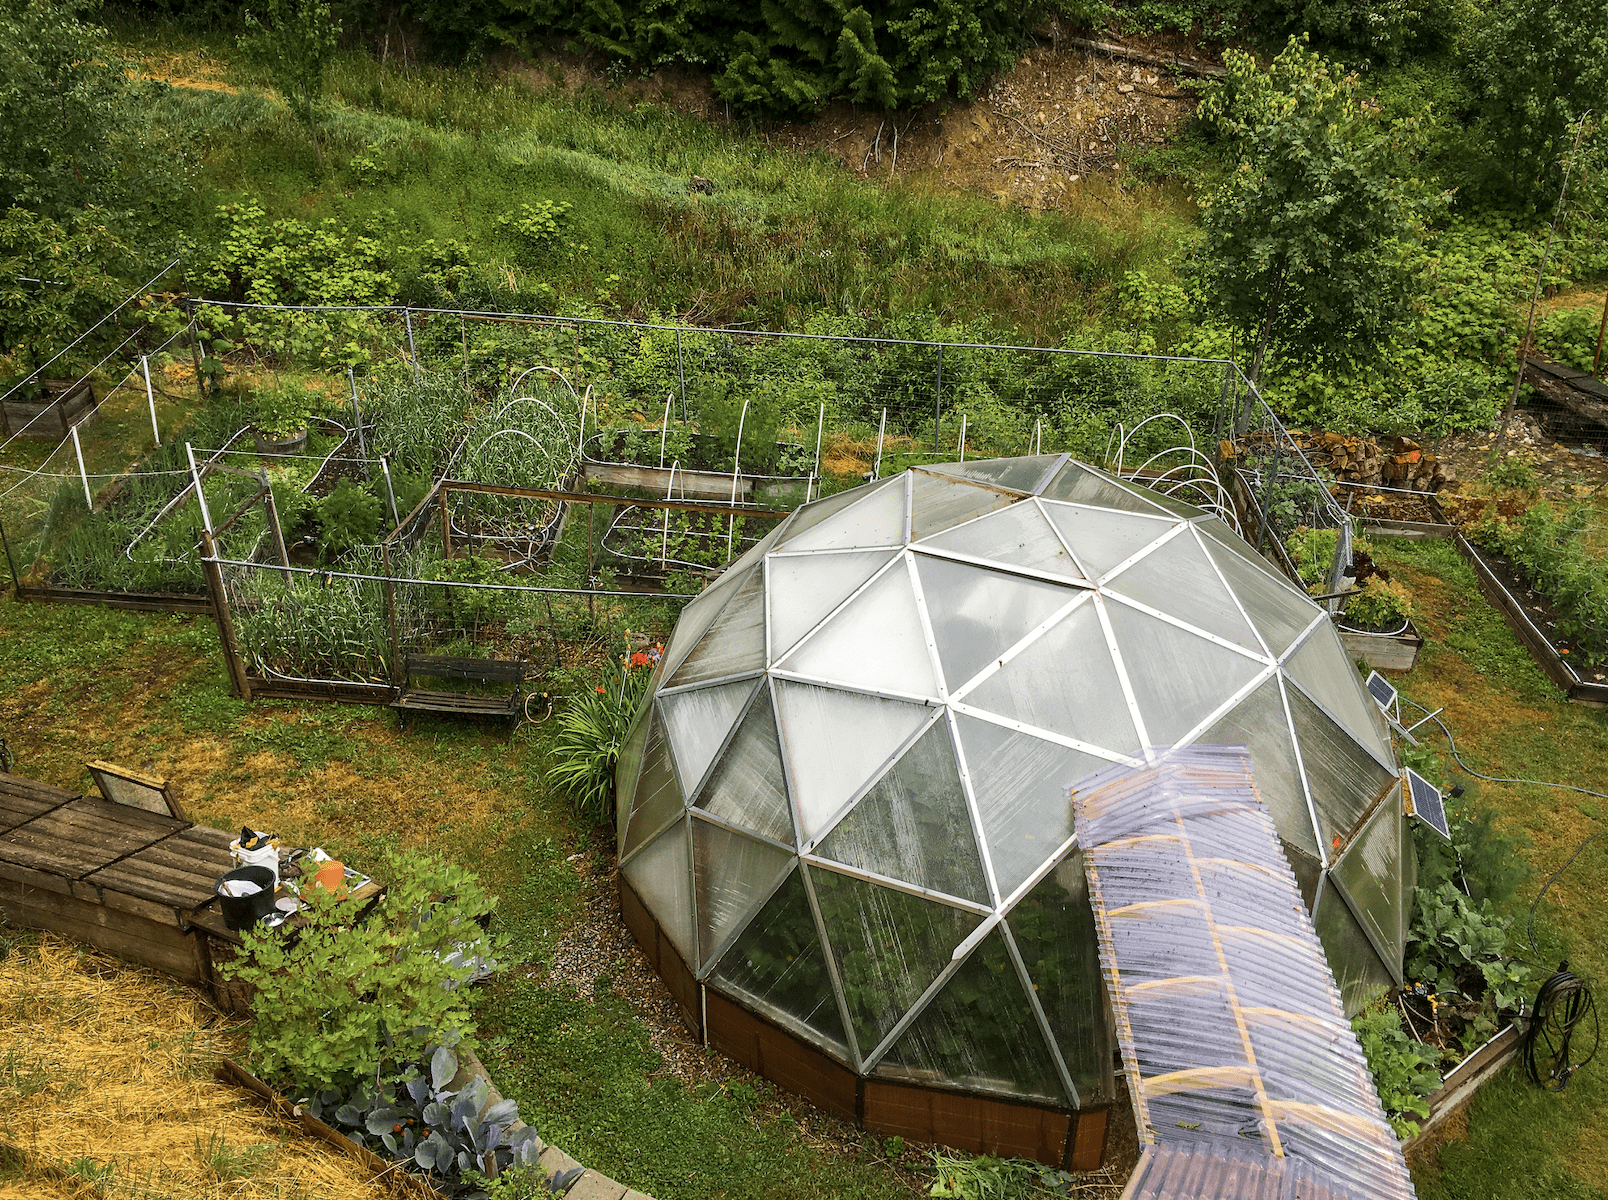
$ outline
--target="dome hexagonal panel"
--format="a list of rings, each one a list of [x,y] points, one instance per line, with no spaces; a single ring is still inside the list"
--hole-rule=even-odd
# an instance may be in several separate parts
[[[791,846],[793,840],[793,827],[787,799],[775,721],[768,686],[759,690],[695,801],[695,805],[730,822]]]
[[[1268,565],[1251,563],[1209,539],[1207,550],[1243,606],[1271,655],[1279,658],[1322,614],[1322,610],[1307,597],[1297,592],[1278,577]]]
[[[933,465],[922,468],[927,472],[988,483],[999,487],[1029,493],[1045,480],[1060,459],[1060,455],[1038,455]]]
[[[917,470],[907,473],[912,482],[911,539],[925,539],[982,514],[1020,501],[1023,497],[999,491],[994,487],[943,478]]]
[[[1164,547],[1138,561],[1108,582],[1114,591],[1158,611],[1165,612],[1257,654],[1267,653],[1234,597],[1198,542],[1187,533],[1170,540]]]
[[[667,938],[686,962],[695,961],[696,951],[692,902],[691,851],[687,826],[687,817],[683,817],[663,832],[640,853],[623,864],[620,870],[658,920]]]
[[[662,721],[656,711],[649,715],[648,730],[634,787],[631,792],[631,807],[621,852],[622,858],[627,857],[656,834],[684,807],[683,798],[664,736]]]
[[[658,703],[669,737],[683,790],[687,794],[695,793],[746,703],[755,691],[758,681],[752,679],[731,683],[660,694]]]
[[[760,901],[766,898],[791,860],[791,855],[769,844],[742,835],[713,822],[695,817],[691,824],[694,855],[694,896],[700,960],[710,961]]]
[[[1383,731],[1382,715],[1376,703],[1367,695],[1360,676],[1333,626],[1327,623],[1314,630],[1284,664],[1285,674],[1299,685],[1309,697],[1323,696],[1325,709],[1360,743],[1384,764],[1392,761],[1388,737]]]
[[[763,571],[756,569],[750,572],[702,637],[668,679],[668,686],[680,686],[760,669],[765,666]]]
[[[1081,463],[1069,462],[1038,493],[1047,500],[1057,500],[1118,510],[1166,516],[1171,514],[1159,504],[1098,470]]]
[[[1179,523],[1173,518],[1149,517],[1045,501],[1044,508],[1050,520],[1078,560],[1093,577],[1103,576],[1131,557],[1168,534]]]
[[[829,510],[827,518],[815,519],[817,515],[808,508],[801,511],[798,531],[782,530],[787,535],[779,544],[779,548],[794,551],[901,546],[907,541],[907,505],[903,478],[897,477],[879,486],[875,486],[840,510]],[[829,497],[818,503],[829,507],[837,497]],[[807,525],[801,518],[806,515],[811,519]]]

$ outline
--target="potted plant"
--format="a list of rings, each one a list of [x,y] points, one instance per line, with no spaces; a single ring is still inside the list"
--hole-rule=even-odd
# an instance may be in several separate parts
[[[315,404],[315,396],[302,384],[289,382],[258,394],[253,424],[253,435],[257,450],[264,454],[296,454],[306,448],[309,421]]]
[[[1411,671],[1424,640],[1412,623],[1412,603],[1406,588],[1378,569],[1366,576],[1359,569],[1360,584],[1336,618],[1342,642],[1350,655],[1364,660],[1375,669],[1383,671]]]

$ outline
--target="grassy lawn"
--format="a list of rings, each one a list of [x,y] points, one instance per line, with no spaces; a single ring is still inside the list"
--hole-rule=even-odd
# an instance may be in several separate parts
[[[1414,672],[1396,681],[1407,695],[1432,709],[1441,708],[1469,765],[1489,776],[1544,779],[1608,792],[1608,712],[1566,703],[1478,590],[1473,575],[1449,542],[1376,539],[1376,558],[1412,589],[1426,645]],[[1480,1093],[1469,1111],[1464,1136],[1451,1141],[1414,1173],[1422,1200],[1577,1198],[1608,1196],[1608,1078],[1600,1060],[1576,1075],[1566,1091],[1558,1096],[1534,1088],[1516,1064]],[[1464,800],[1496,809],[1499,827],[1526,840],[1521,852],[1534,874],[1520,891],[1515,950],[1534,964],[1537,985],[1567,956],[1575,973],[1597,981],[1608,977],[1608,948],[1602,937],[1608,918],[1608,844],[1594,842],[1548,892],[1536,915],[1536,953],[1523,940],[1527,908],[1545,880],[1608,815],[1608,802],[1550,788],[1480,783],[1453,769],[1449,777],[1469,787]]]

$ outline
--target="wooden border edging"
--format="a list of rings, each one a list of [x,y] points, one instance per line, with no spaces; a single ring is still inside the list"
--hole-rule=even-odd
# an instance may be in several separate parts
[[[1569,701],[1598,705],[1608,703],[1608,685],[1584,680],[1558,652],[1543,632],[1538,629],[1520,604],[1509,592],[1475,548],[1460,533],[1453,539],[1457,549],[1473,570],[1481,591],[1491,603],[1501,611],[1510,626],[1549,678],[1564,692]]]
[[[34,585],[23,583],[16,587],[16,598],[21,601],[57,603],[99,604],[110,608],[142,611],[184,613],[211,616],[213,611],[210,598],[205,595],[189,595],[162,593],[116,592]]]
[[[1426,1097],[1431,1114],[1422,1124],[1418,1133],[1402,1142],[1403,1153],[1409,1153],[1436,1127],[1466,1106],[1476,1092],[1517,1056],[1521,1035],[1519,1021],[1515,1020],[1486,1043],[1477,1049],[1445,1075],[1441,1086]]]

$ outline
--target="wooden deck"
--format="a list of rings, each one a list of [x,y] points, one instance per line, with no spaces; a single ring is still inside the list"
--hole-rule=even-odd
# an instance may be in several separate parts
[[[206,988],[221,1008],[238,1012],[246,998],[237,987],[215,977],[215,963],[232,956],[240,940],[211,908],[216,880],[230,868],[229,833],[89,795],[78,794],[22,777],[0,773],[0,916],[13,925],[52,931]]]

